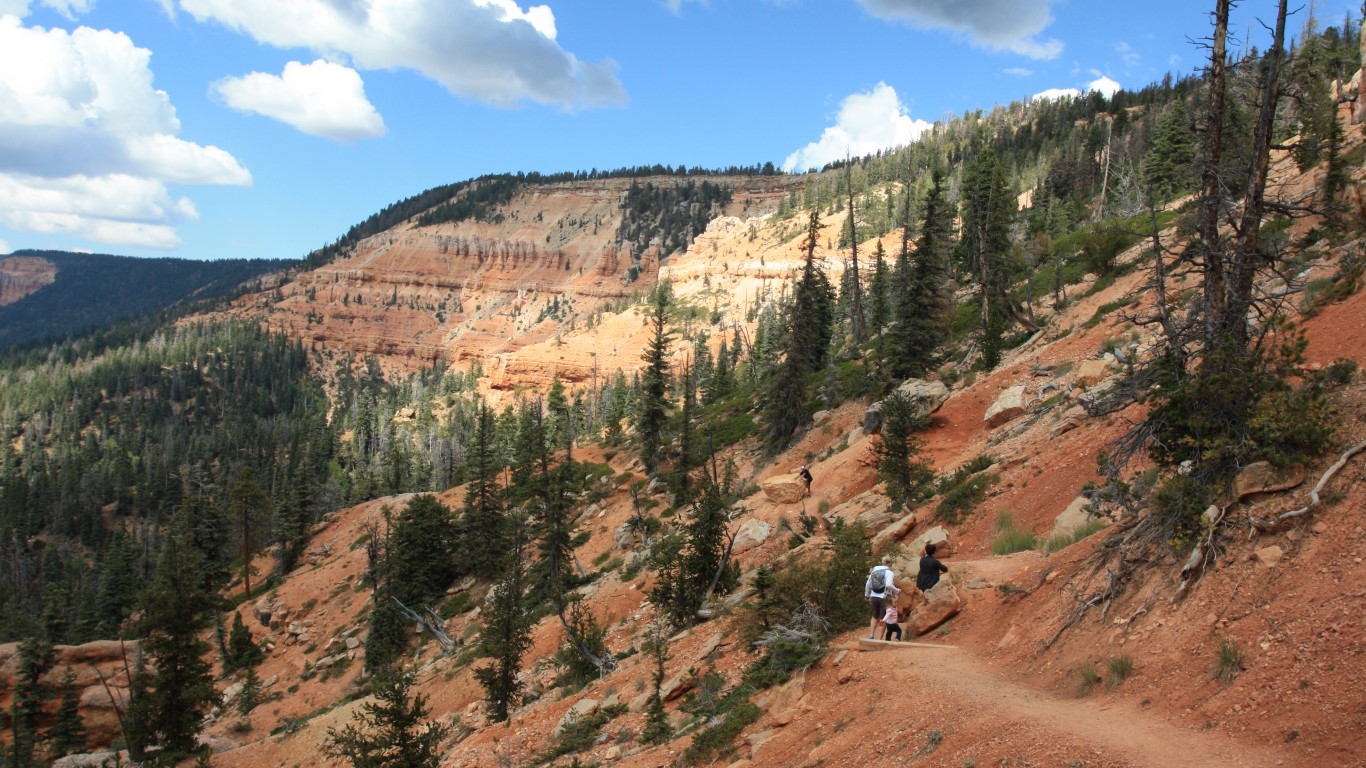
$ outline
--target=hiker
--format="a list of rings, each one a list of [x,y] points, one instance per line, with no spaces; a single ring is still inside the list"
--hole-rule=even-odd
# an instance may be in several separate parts
[[[926,542],[924,553],[919,562],[919,571],[916,581],[917,588],[922,592],[926,592],[933,588],[939,581],[941,573],[946,573],[950,570],[934,557],[936,546],[933,542]]]
[[[813,481],[813,477],[806,465],[802,465],[796,473],[804,483],[804,497],[809,497],[811,493],[811,486]]]
[[[886,609],[883,620],[885,627],[883,639],[890,642],[894,633],[898,642],[902,639],[902,630],[898,622],[899,619],[897,607],[897,602],[894,598],[889,600]]]
[[[894,582],[894,574],[890,568],[891,556],[884,556],[880,564],[873,567],[867,579],[865,586],[865,597],[870,603],[872,617],[870,623],[870,634],[869,639],[876,639],[877,624],[884,618],[888,593],[896,590]]]

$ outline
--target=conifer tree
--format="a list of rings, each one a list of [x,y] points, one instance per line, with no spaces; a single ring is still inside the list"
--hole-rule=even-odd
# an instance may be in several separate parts
[[[87,752],[87,735],[80,713],[80,689],[76,684],[75,672],[68,666],[64,670],[58,685],[60,701],[53,723],[47,734],[51,757],[56,758],[74,754]]]
[[[522,658],[531,645],[530,629],[531,621],[524,604],[526,574],[521,539],[522,533],[518,529],[510,558],[505,565],[505,577],[494,587],[493,598],[488,607],[486,622],[477,642],[477,650],[483,656],[492,658],[490,664],[475,670],[475,677],[485,689],[490,720],[503,721],[508,718],[510,710],[521,701],[522,683],[518,678]]]
[[[251,559],[256,547],[256,542],[270,506],[270,499],[257,483],[254,470],[249,467],[244,470],[234,485],[229,497],[229,515],[235,527],[240,557],[243,565],[244,585],[244,598],[251,599]]]
[[[937,170],[932,173],[932,182],[925,201],[924,220],[916,245],[913,262],[908,254],[905,239],[898,263],[895,302],[896,325],[892,329],[886,365],[892,376],[897,379],[924,376],[936,359],[936,350],[947,337],[949,308],[948,287],[952,216],[945,198],[942,173]]]
[[[979,341],[984,369],[992,369],[999,363],[1003,348],[1003,338],[1007,325],[1010,277],[1010,225],[1016,210],[1014,199],[1010,196],[1004,171],[994,151],[988,148],[980,153],[966,175],[963,185],[963,237],[960,245],[966,267],[974,276],[978,284],[979,318]]]
[[[144,638],[142,649],[151,662],[148,668],[148,688],[143,708],[152,742],[161,746],[168,755],[184,756],[194,752],[198,732],[210,709],[218,703],[219,695],[213,686],[212,669],[204,658],[211,648],[200,636],[208,626],[214,597],[204,591],[194,578],[198,571],[194,552],[184,543],[184,533],[174,532],[168,539],[155,580],[141,601],[143,616],[140,626]]]
[[[808,418],[805,409],[807,377],[824,368],[833,334],[834,299],[831,284],[814,257],[820,229],[819,213],[813,209],[809,219],[804,267],[796,285],[784,328],[784,357],[777,365],[766,386],[765,402],[766,441],[771,450],[780,449],[791,439],[792,435]]]
[[[427,698],[412,692],[413,678],[409,672],[390,672],[378,676],[371,688],[377,701],[364,703],[351,722],[341,729],[329,729],[326,748],[329,754],[348,759],[355,768],[437,768],[441,760],[441,743],[449,733],[449,725],[428,721]]]
[[[250,632],[241,618],[241,614],[233,611],[233,622],[228,641],[227,666],[229,671],[251,667],[260,663],[264,658],[264,652],[253,640]]]
[[[481,399],[476,407],[474,431],[466,460],[466,468],[469,481],[466,490],[464,511],[460,521],[458,543],[461,554],[460,561],[468,571],[482,578],[491,579],[497,576],[507,556],[510,545],[508,526],[499,488],[498,477],[502,464],[497,455],[495,416]]]
[[[16,671],[10,721],[10,738],[8,765],[14,768],[35,768],[42,763],[39,756],[40,727],[44,703],[52,698],[52,690],[41,678],[51,669],[54,659],[52,645],[43,638],[29,638],[21,643],[18,650],[19,665]]]
[[[649,626],[643,650],[648,654],[652,664],[652,689],[646,708],[646,722],[641,734],[642,741],[649,744],[662,744],[671,738],[673,731],[666,712],[662,695],[662,690],[665,674],[665,665],[668,660],[668,628],[665,622],[656,620]]]
[[[450,510],[432,494],[419,494],[410,500],[395,520],[387,547],[389,593],[414,610],[434,604],[457,577],[455,556],[457,528]]]
[[[652,310],[650,320],[652,327],[651,339],[642,358],[646,364],[641,386],[640,410],[637,428],[641,444],[641,459],[647,474],[653,477],[661,459],[660,455],[664,440],[664,429],[667,423],[670,404],[667,399],[667,388],[669,377],[668,353],[672,335],[667,326],[668,312],[672,302],[672,291],[668,281],[661,281],[651,295]]]

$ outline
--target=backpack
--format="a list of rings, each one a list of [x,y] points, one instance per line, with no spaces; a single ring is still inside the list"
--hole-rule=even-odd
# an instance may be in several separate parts
[[[877,566],[872,571],[869,578],[870,592],[884,592],[886,584],[886,576],[888,569],[881,566]]]

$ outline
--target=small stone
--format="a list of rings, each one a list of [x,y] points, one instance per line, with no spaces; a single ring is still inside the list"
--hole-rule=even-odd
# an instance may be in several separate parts
[[[1256,550],[1253,554],[1260,564],[1268,568],[1276,566],[1282,559],[1284,552],[1279,546],[1273,545]]]

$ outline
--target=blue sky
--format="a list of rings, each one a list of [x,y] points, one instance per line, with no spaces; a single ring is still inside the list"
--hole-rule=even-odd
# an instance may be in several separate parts
[[[1041,94],[1140,87],[1171,73],[1190,74],[1202,61],[1192,41],[1207,34],[1210,3],[1200,0],[652,0],[552,0],[537,6],[518,0],[0,0],[0,255],[23,247],[198,258],[299,258],[388,204],[428,188],[488,173],[604,169],[643,164],[719,167],[769,162],[795,170],[912,141],[925,126],[946,116]],[[1273,12],[1272,0],[1245,0],[1233,25],[1240,38],[1265,45],[1255,17]],[[1317,0],[1320,23],[1336,24],[1360,7],[1358,0]]]

